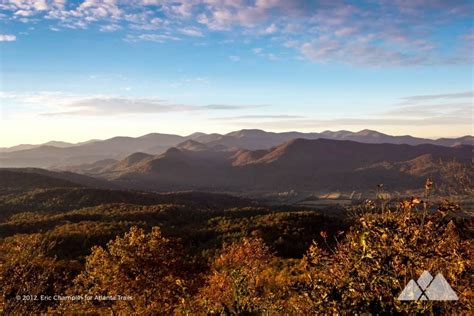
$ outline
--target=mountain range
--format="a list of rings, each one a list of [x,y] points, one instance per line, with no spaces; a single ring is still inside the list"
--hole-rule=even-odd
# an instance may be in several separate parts
[[[135,153],[119,161],[111,161],[101,167],[96,164],[86,165],[80,172],[104,179],[120,187],[156,191],[197,190],[214,191],[281,191],[294,189],[300,191],[323,190],[364,190],[376,187],[381,182],[395,189],[409,189],[422,187],[426,178],[430,177],[437,181],[443,181],[443,164],[454,160],[461,166],[469,166],[472,158],[472,145],[462,145],[449,147],[426,144],[416,146],[401,144],[369,144],[350,141],[339,141],[323,139],[293,139],[268,149],[253,150],[224,148],[212,143],[205,144],[192,140],[188,140],[173,147],[161,154],[154,155],[141,152]]]
[[[201,151],[198,147],[215,150],[213,152],[234,152],[238,150],[266,150],[295,139],[306,139],[311,140],[322,139],[348,141],[371,144],[399,144],[414,145],[428,144],[449,147],[464,145],[473,145],[474,139],[471,135],[458,138],[442,138],[434,140],[409,136],[392,136],[370,130],[363,130],[358,132],[342,131],[326,131],[319,133],[286,132],[278,133],[259,130],[241,130],[222,135],[214,133],[215,134],[196,133],[186,136],[153,133],[138,137],[116,137],[104,140],[95,140],[74,144],[54,141],[40,145],[23,145],[7,148],[0,148],[0,167],[9,168],[30,167],[67,170],[81,172],[86,171],[94,173],[134,153],[139,152],[150,155],[159,155],[165,153],[168,149],[178,146],[182,149],[190,151]]]

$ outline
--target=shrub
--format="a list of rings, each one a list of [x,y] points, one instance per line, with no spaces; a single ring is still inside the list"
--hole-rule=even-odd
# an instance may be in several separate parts
[[[133,226],[128,233],[108,243],[106,248],[94,247],[91,255],[87,257],[85,269],[74,281],[74,287],[69,291],[71,295],[83,294],[92,296],[94,299],[76,302],[66,302],[61,308],[68,312],[86,313],[99,311],[126,314],[148,314],[152,313],[169,314],[186,298],[187,284],[193,283],[192,266],[186,262],[185,257],[180,245],[176,242],[163,237],[159,228],[155,226],[150,233]],[[118,295],[132,299],[98,300],[96,296],[119,298]]]
[[[31,235],[17,235],[3,240],[0,244],[0,314],[6,315],[38,314],[44,311],[55,302],[40,299],[41,295],[48,296],[63,292],[66,288],[68,281],[72,279],[71,275],[74,269],[72,264],[68,267],[49,254],[55,243],[45,236],[38,234]]]
[[[221,252],[212,265],[211,271],[208,277],[206,286],[202,288],[196,301],[201,313],[220,314],[252,314],[264,312],[269,308],[270,301],[269,284],[263,273],[273,258],[272,254],[268,248],[260,238],[245,238],[239,243],[233,243],[224,245]]]
[[[347,235],[346,239],[334,250],[334,255],[324,251],[315,245],[311,247],[302,262],[306,277],[306,281],[296,285],[300,301],[294,307],[307,313],[336,313],[342,310],[350,314],[369,313],[427,313],[434,314],[441,313],[452,314],[465,313],[471,310],[472,294],[470,290],[471,261],[469,252],[470,240],[461,240],[453,222],[447,218],[447,213],[439,211],[433,214],[416,210],[409,202],[405,207],[382,213],[368,213],[362,216]],[[396,299],[410,279],[417,279],[425,269],[433,274],[442,273],[457,293],[460,301],[440,302],[428,301],[406,302]]]

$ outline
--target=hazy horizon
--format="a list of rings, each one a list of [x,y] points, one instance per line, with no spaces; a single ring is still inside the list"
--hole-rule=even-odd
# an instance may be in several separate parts
[[[75,139],[70,141],[63,139],[58,138],[56,139],[50,139],[37,143],[20,143],[6,146],[2,146],[0,142],[0,148],[7,148],[24,145],[40,145],[45,144],[51,142],[62,142],[74,144],[83,143],[91,141],[100,141],[105,140],[116,137],[131,137],[135,138],[151,134],[164,134],[175,135],[184,137],[189,136],[195,133],[216,134],[224,135],[230,133],[235,132],[241,130],[227,130],[229,131],[217,132],[207,132],[197,131],[190,133],[179,134],[171,133],[164,131],[156,132],[158,131],[151,131],[143,134],[129,135],[113,135],[109,137],[81,139],[77,140]],[[271,132],[280,133],[291,132],[314,133],[321,133],[327,131],[336,132],[341,131],[345,131],[355,133],[371,129],[351,130],[328,130],[312,131],[304,132],[296,130],[277,131],[271,130],[266,129],[265,132]],[[454,136],[426,137],[426,139],[436,140],[442,138],[458,138],[466,136],[472,136],[470,133],[465,135]],[[425,138],[416,135],[400,134],[399,135],[393,134],[389,134],[378,131],[373,130],[373,131],[382,133],[391,136],[410,136],[420,138]],[[253,130],[263,130],[261,129],[250,129]],[[251,130],[249,129],[241,129],[244,130]]]

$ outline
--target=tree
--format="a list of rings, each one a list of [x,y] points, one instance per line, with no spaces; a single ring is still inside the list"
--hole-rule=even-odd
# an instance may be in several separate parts
[[[106,249],[99,247],[93,247],[91,255],[87,257],[85,269],[75,280],[75,286],[69,291],[71,295],[78,294],[90,295],[91,299],[65,303],[62,309],[71,312],[106,311],[119,312],[123,314],[170,314],[180,303],[184,303],[189,284],[196,279],[191,276],[193,270],[191,265],[185,261],[185,257],[180,245],[175,241],[163,237],[159,228],[155,226],[149,234],[142,229],[133,226],[128,233],[108,243]]]
[[[352,314],[369,313],[377,314],[382,312],[392,314],[407,313],[411,314],[424,313],[463,314],[471,310],[472,294],[470,290],[470,268],[472,261],[468,250],[472,246],[470,240],[462,240],[453,221],[449,218],[449,214],[441,209],[435,213],[430,213],[416,209],[415,198],[398,209],[382,213],[368,213],[360,217],[342,243],[331,254],[315,246],[311,247],[302,262],[305,270],[306,281],[298,285],[301,302],[295,306],[305,313],[322,313],[344,311]],[[434,274],[442,273],[458,294],[460,301],[452,302],[403,302],[396,299],[410,279],[417,279],[425,269]]]
[[[269,280],[265,277],[263,272],[268,268],[270,262],[274,258],[268,247],[264,244],[263,240],[258,238],[244,238],[241,242],[224,245],[219,255],[212,264],[211,271],[207,279],[207,285],[200,292],[197,300],[202,312],[214,314],[249,314],[263,312],[271,308],[271,299],[272,293],[268,291],[270,287]]]
[[[71,271],[49,254],[56,243],[47,237],[39,234],[32,234],[30,235],[17,235],[7,238],[0,243],[0,314],[5,315],[38,314],[45,311],[48,307],[55,303],[47,300],[41,300],[41,295],[50,296],[63,291],[71,277]]]

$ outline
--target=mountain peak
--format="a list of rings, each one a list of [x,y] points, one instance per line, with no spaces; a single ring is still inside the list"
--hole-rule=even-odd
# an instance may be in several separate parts
[[[176,146],[177,148],[182,149],[193,151],[203,151],[208,149],[209,148],[205,145],[201,143],[191,139],[189,139],[181,143]]]
[[[180,137],[180,136],[172,134],[160,133],[149,133],[139,137],[137,138],[142,139],[151,139],[160,137],[164,138],[165,137],[174,137],[172,138]]]
[[[60,141],[50,141],[48,142],[43,144],[43,145],[56,147],[61,148],[66,147],[70,147],[74,145],[74,144],[66,142]]]
[[[243,137],[262,136],[267,134],[270,132],[263,131],[265,130],[255,129],[242,129],[242,130],[231,132],[225,135],[228,136],[239,137]]]
[[[387,135],[374,130],[366,129],[362,129],[364,130],[359,131],[353,134],[360,136],[373,136],[377,137],[384,136],[389,136]]]
[[[125,158],[123,161],[125,161],[129,164],[133,164],[143,160],[149,158],[153,157],[153,155],[141,152],[138,152],[134,153]]]
[[[207,134],[202,132],[195,132],[187,136],[186,137],[186,138],[193,139],[197,137],[205,136],[209,134]]]
[[[177,155],[182,154],[182,151],[179,149],[175,147],[172,147],[165,151],[167,152],[163,153],[167,156],[173,155]]]

